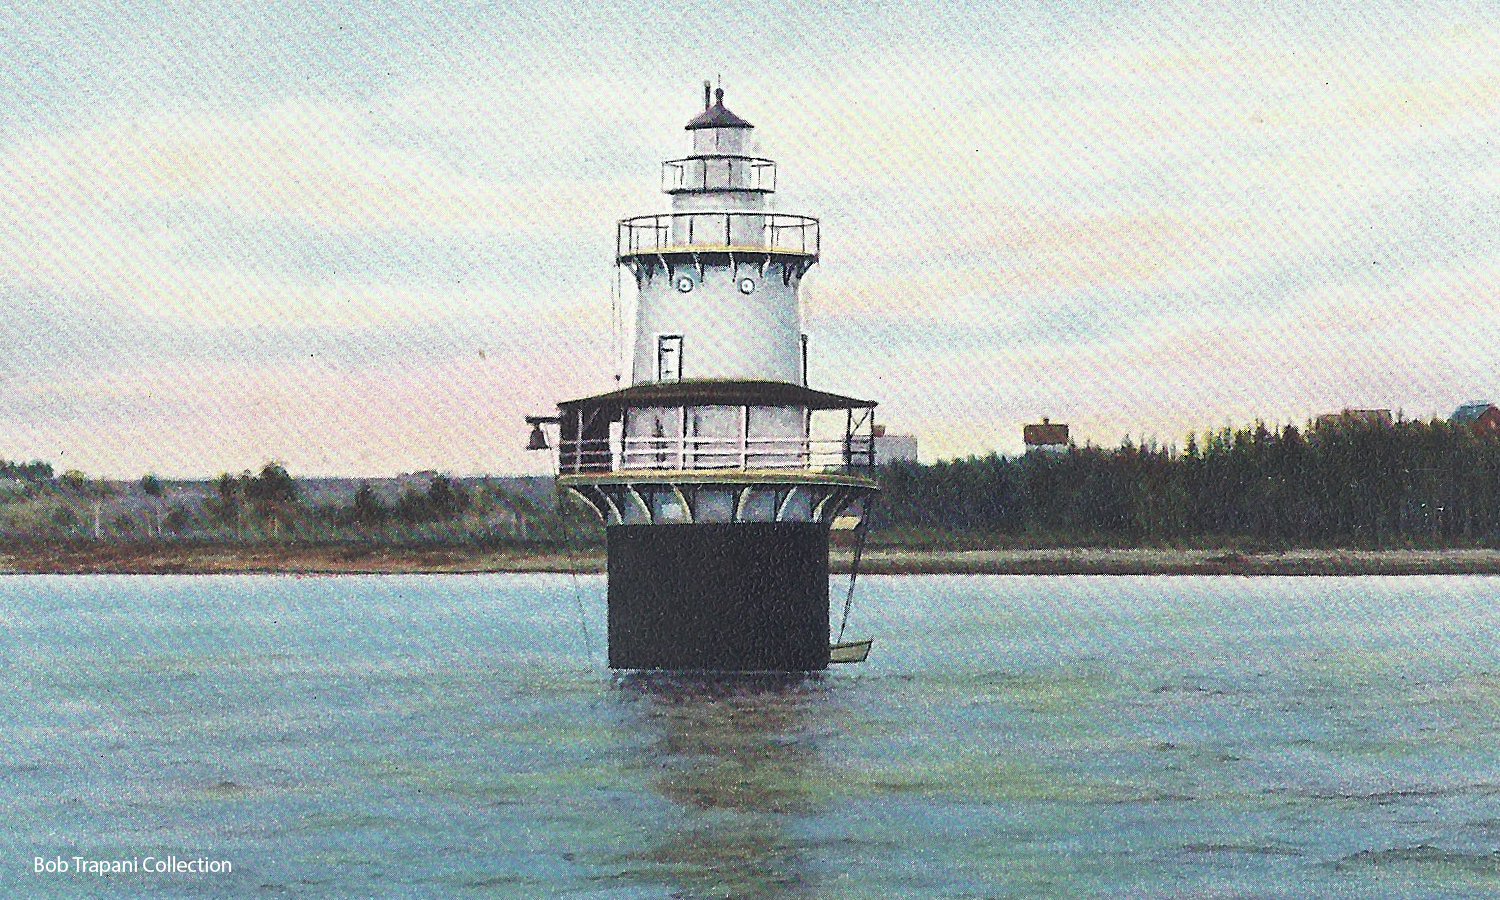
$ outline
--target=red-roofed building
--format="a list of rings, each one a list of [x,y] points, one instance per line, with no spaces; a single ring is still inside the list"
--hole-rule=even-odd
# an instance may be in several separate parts
[[[1500,431],[1500,408],[1485,401],[1479,401],[1460,406],[1448,420],[1452,425],[1465,425],[1477,432],[1491,433]]]
[[[1023,441],[1027,452],[1039,451],[1046,452],[1065,452],[1070,445],[1069,428],[1067,424],[1052,424],[1048,418],[1043,417],[1041,424],[1028,424],[1023,427]]]

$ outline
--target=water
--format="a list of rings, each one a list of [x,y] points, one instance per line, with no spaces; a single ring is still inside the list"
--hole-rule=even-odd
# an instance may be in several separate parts
[[[863,581],[849,637],[877,637],[871,661],[803,681],[614,679],[603,666],[603,579],[500,575],[408,577],[11,577],[0,579],[0,897],[576,897],[580,898],[1199,897],[1494,897],[1500,890],[1500,620],[1493,577],[1303,578],[872,577]],[[233,874],[35,874],[33,859],[180,857],[230,860]]]

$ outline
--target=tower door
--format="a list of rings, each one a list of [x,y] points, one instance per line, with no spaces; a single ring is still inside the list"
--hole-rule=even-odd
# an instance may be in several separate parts
[[[681,373],[682,335],[657,335],[657,382],[675,382],[681,380]]]

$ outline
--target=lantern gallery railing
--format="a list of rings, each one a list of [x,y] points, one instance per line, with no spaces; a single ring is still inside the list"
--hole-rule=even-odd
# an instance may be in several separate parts
[[[569,474],[650,470],[654,471],[749,470],[782,469],[837,473],[866,473],[876,465],[873,436],[856,434],[846,438],[825,440],[790,438],[747,439],[686,437],[664,437],[564,440],[559,442],[559,468],[561,474]]]
[[[817,219],[804,216],[761,212],[723,211],[676,213],[634,217],[619,222],[617,240],[617,259],[623,261],[632,256],[677,252],[766,252],[791,253],[815,257],[819,254],[819,224]]]
[[[664,162],[662,170],[662,191],[671,194],[733,190],[769,193],[775,191],[776,167],[772,160],[762,158],[728,156],[724,157],[692,157]]]

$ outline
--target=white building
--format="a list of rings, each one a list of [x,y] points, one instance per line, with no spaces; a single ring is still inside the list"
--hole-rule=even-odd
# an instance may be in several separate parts
[[[887,433],[885,426],[876,424],[874,428],[875,461],[878,466],[899,462],[918,463],[918,438],[914,435],[897,434]]]

